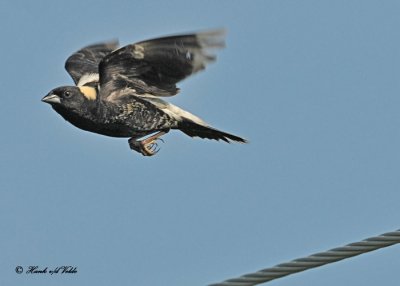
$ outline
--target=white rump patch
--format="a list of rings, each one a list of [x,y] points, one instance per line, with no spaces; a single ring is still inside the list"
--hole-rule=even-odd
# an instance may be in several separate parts
[[[140,97],[150,102],[167,114],[179,121],[182,121],[183,119],[187,119],[192,121],[200,125],[207,127],[209,126],[207,123],[200,118],[180,108],[157,97],[150,95],[141,95]]]

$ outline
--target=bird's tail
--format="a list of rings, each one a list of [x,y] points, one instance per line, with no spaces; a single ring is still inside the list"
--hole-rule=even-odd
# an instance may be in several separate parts
[[[222,140],[228,143],[232,141],[243,143],[247,143],[247,140],[237,136],[224,132],[218,130],[211,127],[199,124],[191,120],[184,118],[181,119],[183,120],[178,123],[178,129],[189,136],[193,137],[197,137],[215,140]]]

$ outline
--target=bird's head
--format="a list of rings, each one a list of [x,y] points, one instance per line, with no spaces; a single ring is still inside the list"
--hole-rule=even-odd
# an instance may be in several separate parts
[[[59,109],[59,108],[66,109],[72,111],[79,111],[84,103],[89,100],[92,101],[96,99],[96,91],[93,87],[89,87],[64,86],[53,89],[49,94],[42,98],[42,101],[48,103],[54,107],[52,108]]]

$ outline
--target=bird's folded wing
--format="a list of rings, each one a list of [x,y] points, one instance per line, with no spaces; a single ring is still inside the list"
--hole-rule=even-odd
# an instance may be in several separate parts
[[[99,66],[100,82],[100,96],[104,99],[110,96],[109,100],[116,98],[116,94],[124,94],[117,91],[125,88],[134,89],[136,95],[171,96],[177,94],[179,90],[176,86],[176,83],[197,72],[205,68],[207,64],[215,60],[215,50],[224,47],[224,30],[215,30],[211,31],[152,39],[123,47],[109,54],[101,61]]]
[[[118,41],[113,41],[91,45],[84,48],[71,55],[67,60],[65,64],[65,67],[67,71],[73,79],[76,85],[81,86],[91,83],[94,85],[97,85],[99,80],[99,64],[104,57],[112,52],[118,48]]]

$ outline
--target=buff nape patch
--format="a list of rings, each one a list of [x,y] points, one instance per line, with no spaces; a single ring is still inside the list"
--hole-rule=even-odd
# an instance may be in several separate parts
[[[95,88],[86,86],[81,86],[83,87],[79,87],[79,88],[81,92],[86,98],[86,99],[91,100],[96,100],[97,96],[97,92]]]

